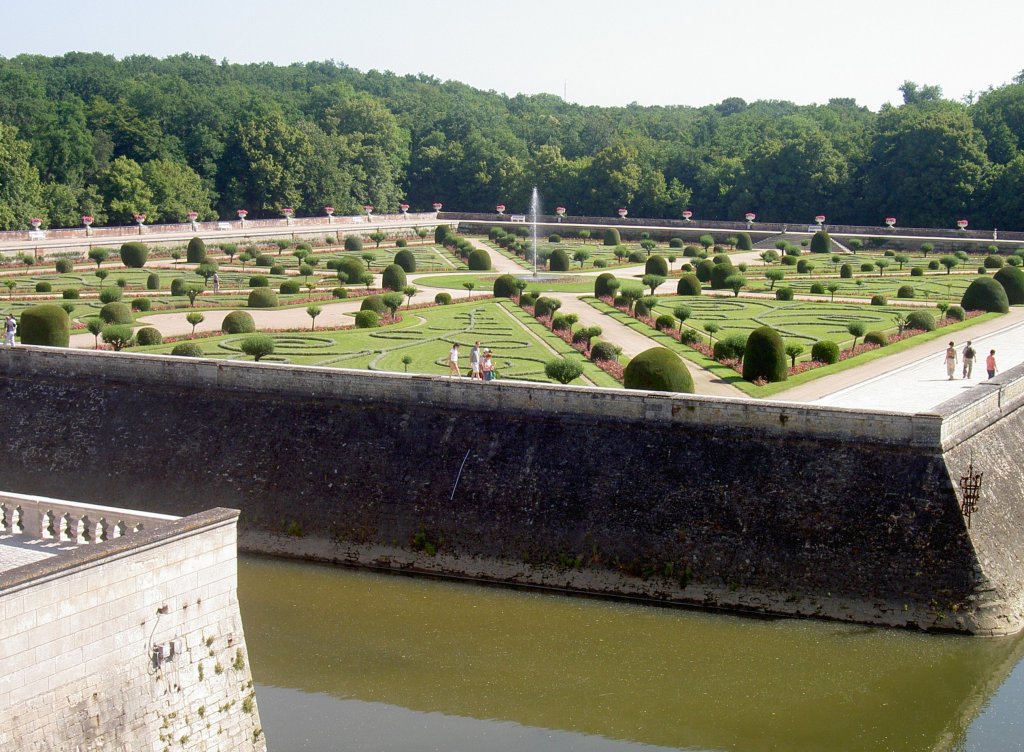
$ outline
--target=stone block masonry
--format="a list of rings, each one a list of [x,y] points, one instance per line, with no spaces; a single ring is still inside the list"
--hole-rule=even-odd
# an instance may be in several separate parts
[[[164,522],[129,535],[66,551],[57,556],[0,573],[0,751],[124,750],[265,750],[236,595],[236,510],[214,509],[177,520]],[[167,653],[155,657],[154,646],[162,646]]]
[[[984,468],[1013,467],[1021,450],[1011,437],[1020,432],[1023,369],[1009,371],[957,403],[923,414],[858,411],[774,402],[500,382],[494,385],[440,377],[24,347],[0,351],[0,419],[8,428],[8,454],[17,460],[0,465],[0,487],[51,495],[66,494],[165,513],[188,514],[213,504],[241,508],[240,541],[252,550],[347,563],[719,608],[969,632],[1006,633],[1020,631],[1024,551],[1006,532],[1023,521],[1020,481],[1008,470],[985,485],[971,530],[960,513],[958,487],[964,445],[971,443]],[[978,552],[1004,546],[996,566]]]

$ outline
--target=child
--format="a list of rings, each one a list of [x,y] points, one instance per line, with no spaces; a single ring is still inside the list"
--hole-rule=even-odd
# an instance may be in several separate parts
[[[486,381],[494,380],[495,376],[494,366],[491,353],[489,349],[485,349],[483,352],[483,359],[481,367],[483,378]]]
[[[997,368],[995,356],[996,350],[992,349],[986,359],[986,367],[988,376],[991,380],[996,374]]]

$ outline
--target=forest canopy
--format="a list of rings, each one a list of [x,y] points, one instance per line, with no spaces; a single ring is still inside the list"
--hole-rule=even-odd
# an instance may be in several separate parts
[[[203,219],[232,218],[243,207],[254,217],[279,216],[283,207],[294,207],[297,215],[322,215],[324,205],[348,215],[371,203],[380,212],[395,211],[403,200],[419,211],[438,201],[457,211],[492,211],[497,203],[526,208],[533,185],[539,188],[546,206],[565,205],[571,214],[609,216],[622,205],[634,216],[677,218],[685,207],[697,218],[736,219],[753,209],[763,221],[804,221],[822,212],[834,223],[881,225],[884,216],[897,216],[900,226],[952,226],[957,218],[969,217],[972,227],[1024,228],[1024,76],[964,103],[943,99],[941,89],[908,81],[901,87],[904,103],[875,112],[838,97],[821,106],[728,98],[713,106],[594,107],[570,104],[553,95],[508,96],[434,78],[359,70],[331,61],[288,65],[234,64],[186,54],[166,58],[70,53],[60,57],[28,56],[0,60],[0,229],[26,228],[29,217],[42,217],[45,226],[78,226],[82,214],[94,215],[97,224],[129,223],[137,212],[159,222],[182,222],[190,209]]]

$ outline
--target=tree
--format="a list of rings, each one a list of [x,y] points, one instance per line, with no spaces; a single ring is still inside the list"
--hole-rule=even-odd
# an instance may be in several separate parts
[[[101,247],[96,247],[88,250],[87,254],[89,259],[95,262],[98,270],[101,264],[109,257],[109,250]]]
[[[582,269],[584,263],[590,256],[590,252],[583,249],[579,249],[574,252],[572,258],[580,264],[580,268]]]
[[[134,215],[139,214],[155,217],[157,208],[154,202],[153,192],[144,177],[142,167],[136,162],[128,157],[120,156],[114,160],[101,178],[100,188],[110,220],[125,225],[134,224]]]
[[[642,284],[650,288],[652,297],[655,293],[657,287],[664,283],[666,279],[664,276],[652,274],[648,274],[643,276],[641,280]]]
[[[858,338],[862,336],[866,333],[867,329],[865,322],[861,321],[852,321],[847,324],[847,330],[854,338],[850,349],[853,350],[856,346]]]
[[[714,237],[709,234],[700,235],[699,242],[706,252],[710,248],[714,245]]]
[[[461,284],[468,292],[468,297],[472,297],[472,292],[476,285],[475,281],[466,281]]]
[[[635,305],[644,295],[644,291],[642,287],[631,285],[630,286],[621,288],[619,294],[628,304],[627,312],[632,313]]]
[[[407,300],[407,307],[411,307],[411,301],[413,297],[419,293],[419,289],[414,286],[407,286],[403,288],[402,293],[406,296]]]
[[[274,350],[274,340],[270,335],[260,334],[256,334],[245,338],[239,343],[239,349],[244,353],[253,357],[255,362],[268,355],[273,354]]]
[[[927,242],[922,244],[920,248],[922,252],[923,257],[927,258],[928,253],[932,252],[934,249],[934,244],[930,242]]]
[[[190,307],[195,307],[196,298],[204,292],[204,288],[197,285],[187,285],[184,290],[185,295],[189,298]]]
[[[99,337],[105,325],[101,318],[95,317],[96,318],[91,318],[86,321],[86,327],[88,331],[94,335],[95,339],[94,349],[99,349]]]
[[[581,376],[583,372],[583,365],[580,359],[574,357],[568,358],[562,357],[545,362],[545,374],[550,378],[562,384],[568,384]]]
[[[770,269],[765,272],[766,277],[770,283],[769,288],[770,290],[774,289],[774,283],[781,281],[785,278],[785,271],[781,269]]]
[[[31,144],[17,138],[17,129],[3,123],[4,118],[0,112],[0,230],[23,229],[30,217],[44,218],[43,210],[44,206],[42,190],[38,170],[30,164]]]
[[[679,323],[679,331],[682,332],[684,322],[692,316],[692,309],[690,306],[682,305],[678,305],[673,308],[673,314]]]
[[[404,367],[404,370],[407,374],[408,370],[408,366],[413,363],[413,359],[411,355],[406,354],[402,357],[401,361]]]
[[[879,271],[879,275],[882,276],[885,269],[891,265],[891,261],[887,258],[881,258],[874,261],[874,264]]]
[[[322,309],[318,306],[313,305],[307,307],[306,310],[311,319],[311,331],[315,329],[315,319],[322,313]]]
[[[375,242],[375,247],[379,249],[380,243],[387,239],[387,234],[381,230],[377,230],[369,235],[369,238]]]
[[[211,206],[210,192],[200,175],[187,165],[170,159],[156,159],[142,163],[142,179],[152,192],[152,202],[154,206],[153,219],[160,222],[181,222],[186,220],[188,211],[196,211],[201,219],[211,219],[217,217]]]
[[[109,273],[107,270],[102,269],[98,269],[94,274],[100,281],[100,287],[102,288],[104,280],[108,277]]]
[[[131,344],[133,333],[131,325],[115,324],[108,324],[101,327],[101,335],[104,342],[112,347],[115,351],[119,351]]]
[[[420,227],[415,230],[417,235],[421,241],[421,246],[430,233],[429,229],[424,227]]]
[[[591,231],[585,228],[578,231],[578,236],[585,245],[591,236]]]
[[[367,252],[360,255],[360,257],[366,264],[368,270],[369,270],[376,257],[374,253]]]
[[[734,297],[738,297],[740,291],[747,283],[746,277],[741,274],[734,274],[727,277],[725,281],[727,287],[733,290],[734,293]]]
[[[940,264],[947,269],[947,275],[951,272],[952,268],[956,267],[959,263],[960,260],[954,255],[946,255],[940,258]]]
[[[253,260],[253,256],[250,252],[246,251],[238,255],[239,259],[242,266],[242,271],[244,272],[246,263]]]
[[[900,253],[901,254],[895,254],[894,261],[899,264],[899,270],[902,271],[904,264],[910,261],[909,255]]]
[[[829,292],[831,296],[830,302],[834,302],[834,297],[836,292],[840,289],[840,285],[834,282],[830,282],[826,288]]]
[[[195,328],[197,325],[205,320],[205,315],[201,312],[196,311],[187,313],[186,320],[192,327],[191,335],[194,337],[195,333]]]
[[[218,272],[219,268],[218,264],[213,261],[205,261],[197,265],[195,272],[196,274],[204,279],[204,288],[206,287],[210,279]]]
[[[795,364],[796,358],[802,354],[805,350],[805,346],[798,343],[787,343],[785,347],[785,353],[791,360],[791,367],[795,369]]]
[[[401,292],[388,292],[383,295],[382,298],[384,304],[389,310],[392,316],[393,317],[397,315],[397,310],[401,306],[404,296]]]
[[[641,248],[646,251],[648,257],[650,256],[652,251],[657,245],[655,241],[649,239],[645,239],[640,242]]]
[[[772,250],[768,250],[760,253],[760,258],[766,266],[779,260],[779,256],[777,252]]]
[[[713,343],[714,334],[720,330],[720,328],[718,324],[714,322],[706,322],[703,326],[704,330],[709,334],[709,344]]]

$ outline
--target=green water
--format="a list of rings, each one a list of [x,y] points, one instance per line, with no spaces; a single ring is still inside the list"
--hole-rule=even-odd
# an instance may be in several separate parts
[[[264,728],[271,750],[544,750],[630,751],[660,748],[707,750],[1024,750],[1024,668],[1015,668],[1024,652],[1023,640],[948,637],[799,620],[758,620],[392,576],[256,558],[242,558],[239,567],[239,598]]]

